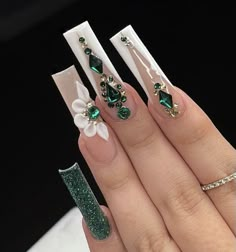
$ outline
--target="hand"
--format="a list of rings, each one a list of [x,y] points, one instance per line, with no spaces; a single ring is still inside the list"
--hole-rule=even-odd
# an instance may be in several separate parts
[[[178,89],[186,108],[179,117],[173,120],[169,118],[161,118],[153,106],[149,103],[149,110],[135,91],[129,86],[129,95],[133,97],[136,103],[136,111],[132,118],[124,122],[114,121],[104,110],[98,99],[96,104],[101,109],[103,117],[110,126],[109,131],[110,139],[106,142],[99,137],[89,138],[81,134],[79,140],[80,149],[89,165],[94,176],[107,201],[110,212],[105,210],[112,226],[111,236],[102,241],[96,241],[85,227],[85,231],[91,251],[101,252],[140,251],[235,251],[236,217],[235,213],[236,205],[235,191],[236,187],[235,182],[231,182],[220,187],[204,192],[199,184],[205,184],[226,176],[234,171],[236,162],[236,156],[235,149],[225,140],[206,115],[186,94]]]
[[[96,90],[105,90],[102,94],[98,92],[95,108],[83,86],[78,93],[81,99],[74,102],[73,107],[76,114],[74,119],[81,132],[79,139],[79,147],[91,170],[107,202],[109,208],[103,208],[111,227],[110,235],[105,240],[95,240],[84,222],[84,229],[91,252],[156,251],[166,251],[170,252],[183,251],[235,251],[236,245],[236,214],[235,179],[223,185],[210,190],[204,191],[201,185],[208,184],[235,173],[236,163],[236,151],[223,137],[204,112],[181,90],[172,86],[130,27],[124,29],[122,35],[118,34],[112,38],[114,44],[140,82],[147,94],[149,99],[148,108],[136,91],[129,84],[124,84],[118,88],[117,80],[106,79],[103,74],[101,66],[101,61],[112,71],[112,66],[101,48],[95,43],[87,24],[82,24],[82,31],[91,36],[89,41],[85,42],[85,38],[79,37],[83,49],[88,48],[85,55],[83,50],[78,50],[77,35],[80,31],[80,26],[65,35],[75,52]],[[123,87],[126,93],[124,103],[125,112],[114,106],[107,106],[107,101],[115,96],[122,94]],[[102,127],[92,121],[98,113],[97,107],[106,122]],[[88,55],[95,63],[94,70],[90,64],[90,70],[85,63]],[[91,69],[102,75],[91,75]],[[82,114],[80,105],[85,107],[86,113]],[[104,78],[100,87],[100,77]],[[111,86],[115,87],[112,91],[108,91]],[[91,112],[90,107],[93,107],[93,116]],[[113,91],[113,97],[108,93]],[[76,31],[76,37],[72,34]],[[93,52],[89,47],[93,47]],[[132,39],[128,38],[127,33]]]

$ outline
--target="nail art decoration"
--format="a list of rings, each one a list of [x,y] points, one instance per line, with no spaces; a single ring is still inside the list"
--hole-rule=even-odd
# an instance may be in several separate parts
[[[103,98],[104,102],[106,102],[108,107],[117,109],[117,115],[120,119],[124,120],[128,119],[131,114],[131,112],[129,108],[124,105],[124,104],[127,100],[126,93],[122,84],[116,82],[114,76],[110,74],[108,76],[103,70],[103,61],[96,55],[94,53],[88,46],[88,45],[84,37],[80,36],[79,37],[79,42],[84,50],[84,52],[89,58],[89,66],[91,70],[100,75],[100,91]]]
[[[102,138],[106,140],[108,140],[109,136],[108,130],[101,117],[99,108],[95,106],[94,102],[90,97],[88,89],[77,81],[76,82],[78,97],[77,99],[73,101],[72,106],[73,111],[76,113],[74,117],[74,122],[75,124],[78,128],[83,130],[84,134],[88,137],[92,137],[96,135],[97,134]]]
[[[71,167],[64,170],[59,170],[59,174],[60,174],[72,197],[80,210],[87,225],[90,231],[94,238],[101,240],[105,239],[109,236],[111,232],[109,222],[107,218],[104,214],[100,207],[98,202],[81,170],[78,164],[76,163]]]
[[[120,39],[129,50],[133,58],[134,56],[135,58],[135,62],[138,62],[139,66],[137,66],[138,68],[142,67],[144,71],[141,72],[146,75],[147,75],[150,80],[153,86],[153,91],[154,95],[159,97],[159,103],[163,106],[165,110],[170,116],[174,118],[175,117],[180,113],[178,109],[178,104],[173,102],[172,97],[164,80],[161,73],[156,69],[154,70],[150,63],[148,61],[139,51],[135,46],[134,42],[128,37],[121,33],[121,37]]]

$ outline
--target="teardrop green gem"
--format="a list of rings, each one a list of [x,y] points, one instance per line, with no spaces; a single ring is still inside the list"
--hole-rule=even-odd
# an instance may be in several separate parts
[[[102,60],[95,56],[91,54],[89,56],[89,65],[91,69],[97,73],[102,74],[103,72],[103,65]]]
[[[106,91],[107,97],[106,97],[108,102],[110,103],[114,103],[120,100],[121,96],[121,93],[117,90],[108,84],[106,82]]]

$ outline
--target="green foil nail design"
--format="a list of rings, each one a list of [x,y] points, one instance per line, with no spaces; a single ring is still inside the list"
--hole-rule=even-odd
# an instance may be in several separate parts
[[[88,55],[89,59],[89,66],[91,70],[100,75],[101,82],[100,84],[101,90],[101,94],[104,99],[104,102],[106,102],[108,107],[111,108],[116,108],[117,110],[117,117],[123,120],[125,120],[129,118],[131,114],[131,112],[129,108],[123,105],[127,100],[127,98],[125,95],[125,91],[123,88],[122,84],[116,83],[113,76],[111,75],[107,76],[103,71],[103,61],[93,53],[92,49],[89,48],[87,43],[84,37],[79,37],[79,41],[83,49],[85,54]]]
[[[110,226],[107,218],[104,214],[99,205],[87,181],[77,163],[76,162],[73,166],[65,170],[59,170],[59,174],[60,174],[72,197],[80,210],[89,229],[92,235],[95,239],[102,240],[106,238],[110,235]]]

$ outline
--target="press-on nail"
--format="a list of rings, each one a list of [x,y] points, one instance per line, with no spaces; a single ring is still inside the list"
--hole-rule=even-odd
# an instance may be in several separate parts
[[[81,80],[74,66],[72,66],[63,71],[57,73],[52,76],[62,96],[74,119],[75,125],[81,130],[83,130],[84,134],[88,137],[92,137],[98,134],[102,138],[107,141],[109,137],[109,133],[107,127],[103,121],[100,115],[100,111],[98,107],[96,107],[94,102],[90,97],[88,89],[83,85]]]
[[[106,239],[110,234],[110,226],[107,218],[104,214],[99,205],[87,181],[79,167],[77,163],[71,167],[65,170],[59,170],[59,172],[73,199],[80,210],[89,229],[91,233],[96,239],[101,240]]]
[[[139,82],[148,96],[149,100],[153,105],[157,112],[161,115],[165,116],[176,117],[180,114],[183,109],[184,105],[181,96],[174,87],[163,72],[140,39],[131,26],[128,26],[111,38],[111,41],[122,57]]]
[[[132,111],[135,107],[135,103],[132,98],[132,96],[128,94],[125,83],[121,79],[108,57],[99,42],[87,21],[81,24],[66,32],[64,35],[67,41],[71,48],[84,70],[94,88],[104,107],[107,112],[115,119],[120,119],[125,120],[132,116]]]

